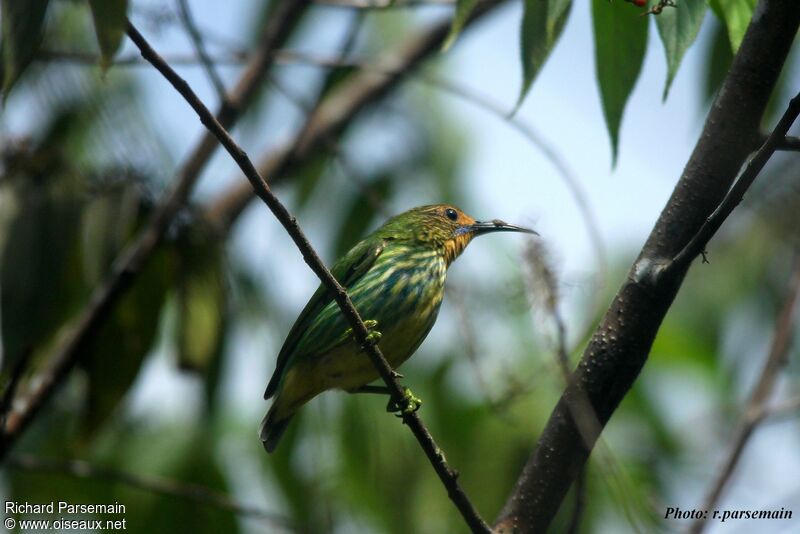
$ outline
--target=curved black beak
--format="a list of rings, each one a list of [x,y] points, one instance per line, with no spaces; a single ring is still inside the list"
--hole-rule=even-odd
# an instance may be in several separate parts
[[[504,221],[497,219],[485,222],[477,221],[473,224],[469,226],[470,231],[476,235],[480,235],[493,232],[516,232],[539,235],[537,232],[531,229],[507,223]]]

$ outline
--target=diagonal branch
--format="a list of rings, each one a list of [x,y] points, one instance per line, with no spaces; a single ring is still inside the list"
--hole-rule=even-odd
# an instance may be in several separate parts
[[[202,37],[195,23],[187,0],[177,0],[181,20],[210,81],[215,90],[220,101],[224,101],[226,94],[225,87],[211,59],[208,54]]]
[[[99,329],[120,298],[129,287],[163,237],[174,218],[186,201],[203,168],[210,159],[217,146],[214,136],[207,132],[179,170],[175,183],[159,203],[143,231],[117,258],[110,274],[102,284],[94,290],[86,307],[79,316],[69,334],[37,378],[36,385],[20,411],[14,411],[8,416],[0,446],[0,460],[36,416],[46,402],[76,364],[86,344]],[[241,112],[249,103],[272,64],[272,51],[282,45],[299,20],[307,5],[306,0],[284,0],[276,9],[266,26],[257,51],[252,57],[231,94],[220,106],[217,116],[218,123],[229,127],[235,124]]]
[[[375,343],[368,341],[368,330],[346,291],[326,268],[309,242],[295,219],[273,193],[246,154],[225,129],[198,98],[187,83],[161,59],[135,27],[128,23],[127,34],[148,61],[163,75],[194,109],[201,121],[214,135],[240,167],[259,198],[263,201],[289,234],[302,254],[305,261],[331,293],[351,327],[355,338],[373,363],[387,387],[393,400],[401,405],[404,399],[404,391],[398,381],[394,372]],[[449,496],[470,528],[475,532],[489,532],[489,529],[457,482],[457,473],[449,467],[442,452],[417,414],[402,412],[402,420],[411,429],[446,489]]]
[[[383,96],[400,82],[426,58],[438,52],[450,31],[452,21],[448,19],[438,23],[408,41],[397,51],[389,54],[377,61],[374,70],[360,72],[331,93],[309,118],[302,132],[281,148],[267,154],[258,165],[259,174],[267,176],[273,186],[285,178],[288,170],[318,154],[337,135],[351,123],[360,111]],[[246,183],[240,183],[214,201],[207,210],[208,216],[224,230],[228,230],[253,198],[252,188]],[[467,25],[471,25],[496,8],[505,4],[505,0],[488,0],[479,3],[472,13]]]
[[[779,149],[785,138],[786,134],[800,113],[800,92],[790,102],[785,112],[772,132],[746,166],[743,172],[717,208],[708,218],[691,240],[673,259],[666,267],[666,271],[658,276],[662,276],[671,271],[684,269],[699,255],[703,253],[706,245],[727,218],[743,199],[745,194],[774,152]]]
[[[800,24],[800,3],[795,0],[761,0],[706,121],[703,131],[683,174],[636,261],[586,348],[579,364],[553,412],[495,524],[496,532],[544,532],[549,526],[570,486],[580,472],[593,446],[585,442],[570,408],[576,398],[587,396],[602,426],[606,424],[642,369],[662,320],[669,309],[686,272],[685,267],[668,277],[645,276],[656,267],[668,263],[696,234],[727,193],[751,150],[764,110]]]
[[[732,444],[722,467],[705,497],[700,510],[711,510],[715,508],[740,459],[746,445],[753,433],[769,414],[767,403],[775,387],[779,371],[786,363],[787,354],[791,346],[798,300],[800,300],[800,254],[796,251],[789,291],[780,310],[768,356],[757,382],[752,391],[732,440]],[[699,518],[694,521],[689,530],[690,534],[699,534],[705,527],[708,518]]]
[[[8,459],[7,466],[12,469],[17,469],[31,472],[56,473],[83,479],[103,480],[112,483],[121,484],[144,491],[178,498],[207,505],[242,516],[257,518],[282,529],[295,530],[292,522],[289,518],[256,507],[243,504],[222,493],[204,486],[155,476],[141,475],[104,467],[80,460],[71,460],[61,461],[42,458],[27,454],[19,454]]]

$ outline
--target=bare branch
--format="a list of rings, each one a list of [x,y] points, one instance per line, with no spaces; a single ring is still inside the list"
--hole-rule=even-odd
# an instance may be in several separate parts
[[[685,247],[673,258],[672,262],[665,267],[665,271],[684,270],[692,260],[699,255],[704,253],[707,243],[742,200],[745,194],[767,162],[785,139],[788,131],[800,113],[800,93],[792,99],[783,115],[773,131],[761,147],[747,164],[741,175],[719,205]],[[657,276],[664,276],[668,272],[663,272]]]
[[[276,513],[240,503],[227,495],[204,486],[156,476],[141,475],[95,465],[89,462],[78,460],[70,460],[62,461],[42,458],[27,454],[19,454],[11,457],[6,461],[7,467],[31,472],[56,473],[76,478],[101,480],[134,488],[144,491],[178,498],[207,505],[242,516],[251,517],[265,521],[274,526],[294,531],[294,523],[288,518]]]
[[[0,451],[0,461],[30,423],[77,362],[86,344],[98,330],[160,242],[174,218],[186,201],[199,175],[218,145],[213,135],[207,131],[180,169],[175,182],[156,207],[152,216],[134,242],[121,252],[114,263],[111,274],[93,292],[87,305],[75,322],[73,328],[48,362],[46,369],[39,374],[35,388],[27,397],[20,411],[12,411],[9,415]],[[284,0],[267,23],[258,48],[242,74],[237,85],[229,97],[221,103],[216,119],[221,124],[229,127],[236,123],[242,109],[246,107],[272,64],[273,50],[282,45],[299,20],[307,5],[306,0]]]
[[[308,120],[308,125],[303,127],[304,135],[297,135],[284,146],[264,156],[258,166],[260,174],[268,177],[273,186],[285,178],[288,169],[312,156],[317,155],[331,139],[350,124],[359,112],[393,88],[426,58],[439,51],[451,28],[451,20],[444,20],[408,40],[397,50],[383,56],[375,62],[375,70],[360,72],[331,92]],[[246,182],[232,188],[207,208],[208,217],[217,223],[223,231],[229,229],[253,198],[252,188]],[[467,25],[472,24],[499,6],[504,4],[504,0],[480,1],[472,13]],[[283,57],[305,55],[283,51]],[[338,58],[334,58],[332,66],[342,66]]]
[[[641,284],[641,273],[673,259],[697,233],[705,221],[722,201],[751,150],[764,110],[800,24],[800,4],[794,0],[761,0],[706,121],[703,132],[682,176],[642,250],[585,350],[583,356],[551,416],[495,524],[496,532],[543,532],[548,528],[570,486],[580,472],[594,444],[587,444],[572,411],[572,400],[586,394],[602,426],[606,424],[637,377],[646,360],[656,334],[680,286],[685,270],[678,270],[673,276],[657,278],[656,283]]]
[[[731,444],[728,454],[704,499],[700,510],[711,510],[715,508],[740,459],[746,444],[758,426],[769,414],[767,404],[775,386],[780,369],[785,366],[788,352],[792,339],[798,300],[800,300],[800,252],[795,254],[793,269],[789,290],[781,308],[769,352],[763,368],[746,404]],[[698,534],[704,530],[707,520],[701,518],[695,520],[689,530],[690,534]]]
[[[194,22],[187,0],[176,0],[178,4],[181,20],[194,47],[195,51],[203,66],[211,83],[215,90],[220,101],[224,100],[226,96],[225,86],[220,77],[206,50],[202,37]]]
[[[188,84],[160,58],[139,32],[128,22],[127,34],[149,62],[163,75],[194,109],[203,123],[214,135],[240,167],[258,196],[263,201],[289,234],[302,254],[305,261],[331,293],[347,321],[351,325],[355,339],[362,347],[375,366],[386,385],[393,400],[402,406],[405,391],[400,385],[393,370],[380,351],[377,344],[368,341],[369,332],[347,293],[322,262],[294,218],[274,194],[245,153],[199,99]],[[489,532],[489,529],[457,482],[457,473],[449,467],[441,450],[436,444],[417,413],[402,411],[402,420],[411,429],[434,468],[453,502],[470,528],[475,532]]]
[[[800,137],[787,136],[777,142],[776,150],[785,151],[800,151]],[[769,137],[769,134],[762,134],[762,137],[760,141],[762,144],[766,142]]]
[[[786,136],[784,139],[779,141],[777,148],[778,150],[787,151],[800,151],[800,137]]]
[[[788,416],[792,416],[796,417],[800,412],[800,396],[794,397],[778,403],[770,407],[767,411],[766,417],[768,417],[770,421],[776,420]]]

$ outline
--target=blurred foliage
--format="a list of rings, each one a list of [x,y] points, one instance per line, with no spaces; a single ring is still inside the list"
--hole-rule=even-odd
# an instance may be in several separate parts
[[[80,368],[25,435],[17,450],[53,459],[79,458],[135,475],[201,485],[256,508],[277,513],[300,532],[460,533],[463,523],[408,430],[384,412],[385,398],[326,393],[298,414],[276,454],[267,457],[255,436],[256,423],[264,404],[248,382],[277,349],[298,310],[286,303],[285,264],[300,261],[280,247],[275,234],[248,226],[222,236],[203,216],[205,198],[194,198],[81,357]],[[35,61],[46,2],[29,2],[25,22],[11,27],[21,3],[3,2],[3,69],[9,107],[27,108],[25,130],[4,134],[0,179],[0,324],[3,384],[15,359],[28,349],[35,354],[25,380],[35,376],[151,212],[173,163],[162,123],[151,125],[143,108],[145,90],[126,73],[113,67],[101,81],[99,68]],[[689,481],[697,483],[696,464],[726,443],[720,428],[736,414],[749,359],[758,360],[782,294],[800,206],[797,163],[784,159],[753,193],[709,251],[713,263],[693,268],[654,344],[650,363],[614,418],[598,454],[588,468],[582,532],[655,529],[654,514]],[[520,268],[510,260],[476,286],[458,287],[459,298],[479,336],[444,316],[438,335],[402,370],[425,402],[422,414],[484,518],[492,518],[501,507],[561,389],[545,318],[532,323]],[[416,88],[370,107],[351,128],[304,165],[294,167],[280,187],[304,226],[324,235],[321,251],[329,262],[390,214],[423,197],[469,205],[471,200],[460,166],[470,149],[468,137],[430,89]],[[284,526],[187,499],[147,491],[113,479],[78,478],[69,474],[6,469],[2,474],[7,499],[32,502],[124,503],[129,530],[136,532],[272,532]],[[598,75],[613,145],[645,51],[648,19],[626,2],[594,2]],[[521,35],[525,93],[556,43],[570,12],[569,1],[525,3]],[[709,41],[700,92],[713,96],[730,62],[743,19],[734,2],[713,2],[719,20]],[[73,2],[51,2],[42,47],[96,53],[88,8]],[[704,16],[705,3],[686,1],[656,20],[669,65],[665,93]],[[341,49],[376,50],[392,45],[413,26],[413,16],[381,13],[352,21]],[[700,446],[681,420],[673,380],[700,384],[713,412],[702,423],[709,443]],[[248,128],[277,123],[291,103],[265,83]],[[324,94],[358,74],[356,68],[335,68],[307,78],[310,95]],[[117,28],[107,27],[95,18],[105,60],[114,55]],[[251,46],[275,3],[261,3],[245,46]],[[747,348],[738,343],[736,315],[746,317],[752,330]],[[552,530],[562,532],[571,519],[573,498],[567,498]],[[610,295],[572,303],[585,317],[600,318],[588,302],[608,302]],[[253,260],[251,240],[266,234],[268,257]],[[298,26],[291,43],[307,38],[314,18]],[[478,366],[466,357],[468,339],[477,340]],[[612,279],[621,279],[630,256],[621,254]],[[472,3],[458,2],[462,17]],[[449,298],[442,315],[454,313]],[[797,388],[797,362],[790,386]],[[255,351],[245,340],[259,339]],[[585,339],[571,353],[576,359]]]

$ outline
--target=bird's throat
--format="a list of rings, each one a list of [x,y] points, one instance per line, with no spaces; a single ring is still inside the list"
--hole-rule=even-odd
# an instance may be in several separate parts
[[[444,256],[447,266],[451,265],[454,260],[462,253],[473,237],[471,233],[464,233],[466,234],[461,234],[445,241],[443,249]]]

